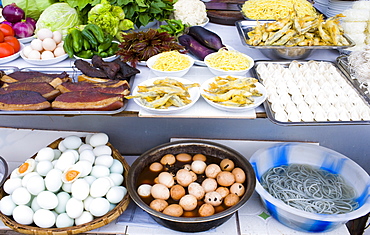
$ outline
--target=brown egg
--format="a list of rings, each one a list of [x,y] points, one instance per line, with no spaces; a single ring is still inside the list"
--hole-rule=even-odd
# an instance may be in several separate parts
[[[190,194],[187,194],[180,199],[179,204],[185,211],[191,211],[195,209],[197,205],[197,200],[195,196]]]
[[[184,188],[180,185],[174,185],[174,186],[170,188],[170,195],[173,200],[177,201],[181,199],[185,194],[186,192]]]
[[[241,169],[241,168],[237,167],[233,169],[232,172],[234,174],[235,178],[235,182],[240,183],[244,183],[246,178],[245,172]]]
[[[239,183],[235,183],[231,185],[230,189],[230,193],[234,194],[240,197],[241,196],[244,194],[245,190],[245,188],[243,184]]]
[[[191,183],[193,182],[193,175],[187,170],[185,169],[181,169],[177,171],[176,175],[176,179],[179,184],[185,187],[186,187]]]
[[[217,174],[222,171],[221,170],[221,169],[219,165],[215,164],[211,164],[207,166],[205,170],[205,173],[208,178],[216,178]]]
[[[231,186],[235,181],[235,175],[228,171],[223,171],[219,173],[216,178],[217,179],[217,183],[222,186]]]
[[[154,182],[155,184],[159,184],[159,178],[157,176],[155,179],[154,177]]]
[[[176,161],[176,159],[174,155],[171,154],[167,154],[163,156],[160,161],[161,164],[164,165],[168,164],[169,165],[173,165]]]
[[[199,160],[206,162],[207,159],[205,155],[201,154],[196,154],[194,155],[192,160],[194,161]]]
[[[205,189],[203,190],[207,193],[208,192],[215,191],[217,188],[218,187],[217,182],[215,179],[211,178],[207,178],[202,182],[201,186]]]
[[[207,165],[204,161],[196,160],[197,161],[193,161],[191,165],[191,170],[197,174],[202,174],[204,173],[207,166]]]
[[[184,211],[182,215],[182,217],[196,217],[197,216],[197,212],[194,210],[190,211]]]
[[[224,159],[220,162],[220,166],[223,171],[231,171],[234,169],[234,165],[235,166],[233,161],[229,159]]]
[[[192,176],[192,180],[193,182],[197,180],[198,176],[197,178],[197,174],[192,171],[188,171],[190,172]]]
[[[221,205],[223,200],[222,201],[222,197],[218,192],[214,191],[211,191],[213,192],[207,192],[205,195],[205,197],[204,202],[208,204],[211,204],[213,206],[217,206]]]
[[[238,196],[234,194],[231,194],[227,195],[224,199],[224,204],[228,207],[230,207],[238,203],[240,199],[239,196]]]
[[[162,172],[158,175],[158,179],[159,183],[164,185],[168,188],[171,188],[174,184],[174,178],[171,173],[167,172]]]
[[[149,171],[155,172],[159,172],[163,170],[163,166],[162,164],[158,162],[155,162],[151,164],[149,168],[151,170]]]
[[[144,197],[149,197],[151,194],[151,190],[152,186],[148,184],[142,184],[138,187],[137,191],[140,196],[146,198]]]
[[[204,189],[200,184],[196,182],[192,182],[188,187],[188,190],[189,194],[190,194],[195,196],[197,200],[201,200],[204,196],[205,195],[205,191]]]
[[[192,156],[186,153],[181,153],[176,155],[176,160],[180,162],[190,162],[192,160]]]
[[[168,206],[161,212],[167,215],[179,217],[183,214],[183,209],[180,205],[176,204],[172,204]]]
[[[199,215],[203,217],[208,216],[210,216],[214,214],[215,212],[215,208],[210,204],[206,204],[208,203],[204,204],[200,207],[198,211]]]
[[[216,192],[221,193],[219,194],[223,197],[221,198],[225,198],[230,192],[230,190],[226,187],[218,187],[216,190]]]
[[[152,202],[151,200],[150,207],[153,209],[159,212],[163,211],[168,205],[167,201],[162,199],[154,199]]]
[[[191,165],[190,164],[186,164],[182,167],[185,169],[190,171],[191,169]]]
[[[170,197],[170,193],[168,188],[164,185],[160,184],[154,184],[151,188],[151,194],[153,198],[157,199],[161,199],[166,200]]]

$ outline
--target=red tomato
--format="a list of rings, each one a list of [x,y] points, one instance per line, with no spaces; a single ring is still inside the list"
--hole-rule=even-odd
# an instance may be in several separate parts
[[[3,35],[2,31],[0,31],[0,42],[3,42],[4,40],[4,33]]]
[[[4,38],[4,42],[8,43],[9,44],[14,48],[15,52],[15,53],[19,51],[20,49],[20,43],[18,39],[13,36],[7,36],[5,37]]]
[[[3,42],[1,43],[0,44],[0,58],[3,58],[14,54],[15,52],[14,48],[9,44],[4,42]]]
[[[10,25],[6,24],[0,24],[0,30],[3,32],[4,36],[15,36],[14,30],[13,29]]]

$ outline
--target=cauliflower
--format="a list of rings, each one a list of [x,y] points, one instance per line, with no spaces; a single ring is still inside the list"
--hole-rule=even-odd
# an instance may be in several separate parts
[[[198,0],[178,0],[173,6],[175,10],[174,11],[174,18],[178,20],[180,20],[185,24],[187,24],[191,26],[198,25],[199,25],[205,22],[207,17],[205,4],[202,1]]]

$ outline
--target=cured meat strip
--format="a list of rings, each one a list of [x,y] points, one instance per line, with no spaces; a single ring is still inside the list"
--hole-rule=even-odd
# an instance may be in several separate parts
[[[115,82],[93,83],[87,82],[69,83],[67,82],[60,85],[56,88],[59,90],[63,93],[74,91],[98,91],[104,93],[115,94],[128,95],[130,92],[129,88],[129,84],[125,81],[120,81],[122,82]]]
[[[73,92],[68,92],[60,95],[53,101],[51,105],[53,109],[62,110],[98,110],[102,111],[115,110],[123,107],[123,99],[122,95],[101,93],[97,91],[71,91]]]
[[[52,100],[61,93],[60,92],[60,91],[56,89],[48,83],[44,82],[16,82],[14,83],[9,83],[5,84],[1,89],[0,87],[0,94],[5,94],[18,90],[23,90],[34,91],[39,93],[48,100]]]
[[[83,73],[88,76],[93,77],[104,78],[108,78],[107,74],[103,71],[99,69],[92,66],[91,65],[90,63],[81,59],[77,59],[76,61],[75,59],[74,65]]]
[[[50,108],[50,103],[39,93],[34,91],[18,90],[6,94],[0,95],[0,110],[13,111],[20,111],[41,110]]]
[[[105,62],[100,56],[96,55],[94,55],[91,61],[93,66],[102,70],[103,70],[109,79],[115,79],[117,74],[120,70],[120,65],[114,62]]]
[[[1,77],[1,81],[5,83],[24,82],[46,82],[54,86],[54,87],[59,84],[66,81],[70,81],[72,80],[69,76],[67,72],[63,72],[58,74],[52,74],[44,73],[36,71],[18,71],[5,75]]]

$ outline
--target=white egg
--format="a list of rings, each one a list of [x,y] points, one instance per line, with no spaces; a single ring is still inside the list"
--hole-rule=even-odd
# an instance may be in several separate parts
[[[112,186],[108,191],[106,195],[107,200],[111,203],[116,204],[120,202],[125,196],[127,193],[127,189],[125,187],[121,186]]]
[[[60,141],[58,145],[58,149],[62,152],[63,152],[68,149],[63,145],[63,141]]]
[[[34,198],[33,198],[31,203],[31,207],[33,211],[38,211],[36,210],[42,209],[38,203],[37,201],[37,197],[36,197]]]
[[[124,170],[122,163],[119,160],[115,159],[114,158],[112,166],[110,168],[110,172],[115,173],[121,174],[125,171]]]
[[[77,180],[73,182],[71,188],[71,192],[72,196],[80,200],[82,200],[86,199],[89,194],[90,190],[90,186],[88,182],[83,179],[77,179]]]
[[[102,178],[98,178],[91,184],[90,189],[90,195],[93,197],[100,197],[105,196],[105,195],[111,187],[111,181],[108,177],[104,177]]]
[[[61,155],[62,152],[58,149],[53,149],[54,153],[54,157],[53,160],[54,160],[58,159]]]
[[[56,47],[63,47],[64,45],[64,41],[62,41],[56,45],[58,46]]]
[[[85,143],[88,144],[90,144],[90,140],[91,138],[94,134],[89,134],[87,135],[86,135],[85,139]]]
[[[72,183],[78,179],[81,175],[83,171],[83,166],[73,165],[72,165],[64,171],[62,175],[62,179],[63,183]]]
[[[78,225],[79,225],[90,222],[94,219],[93,215],[89,212],[88,211],[84,211],[79,217],[75,219],[75,224]]]
[[[45,148],[41,148],[37,153],[35,157],[35,160],[38,161],[45,161],[43,160],[52,161],[54,158],[54,150],[50,147],[43,147]]]
[[[94,147],[101,145],[106,145],[108,142],[109,138],[107,134],[103,133],[98,133],[94,134],[90,137],[89,144],[93,146]]]
[[[88,149],[84,150],[81,152],[80,153],[79,159],[81,160],[85,160],[91,162],[91,164],[93,164],[95,160],[95,156],[92,150]]]
[[[57,46],[53,52],[54,56],[54,57],[58,57],[66,54],[66,53],[63,47],[59,47]]]
[[[73,149],[68,149],[63,152],[65,153],[69,152],[73,153],[73,154],[75,158],[75,162],[77,162],[79,159],[79,152],[77,150]]]
[[[89,144],[83,144],[78,148],[78,152],[81,153],[85,150],[93,150],[93,147]]]
[[[48,191],[43,191],[38,194],[36,198],[37,198],[37,202],[41,208],[46,209],[53,209],[57,207],[58,203],[58,198],[54,192]]]
[[[77,136],[73,135],[69,136],[68,136],[63,140],[63,144],[66,148],[71,149],[77,149],[81,146],[82,142],[81,138]]]
[[[105,155],[100,155],[96,157],[94,164],[96,165],[100,165],[105,166],[108,168],[113,164],[113,159],[114,159],[111,155],[107,155],[103,154]]]
[[[76,162],[76,158],[74,153],[70,151],[64,151],[59,158],[56,163],[55,167],[56,169],[60,169],[61,171],[65,171],[66,169],[70,167]]]
[[[22,181],[22,186],[25,187],[26,187],[27,184],[29,179],[30,178],[35,175],[40,175],[36,172],[31,172],[27,173],[27,174],[23,176]]]
[[[62,33],[59,31],[54,31],[52,32],[53,36],[54,37],[52,37],[54,41],[58,44],[62,41]]]
[[[39,161],[36,167],[36,171],[39,175],[43,176],[47,176],[46,175],[50,170],[54,168],[54,167],[51,161],[47,160],[42,160],[44,161]]]
[[[22,165],[17,168],[16,169],[16,174],[18,174],[18,176],[23,176],[33,171],[35,168],[37,164],[35,160],[31,158],[29,159],[27,159]]]
[[[102,216],[108,212],[110,208],[110,204],[108,200],[104,198],[95,198],[91,201],[90,206],[90,212],[92,215],[97,217]]]
[[[52,192],[56,192],[61,188],[62,184],[63,183],[61,178],[63,173],[62,172],[61,170],[57,169],[54,168],[48,172],[44,179],[45,183],[46,189]]]
[[[74,224],[74,219],[70,218],[67,214],[68,213],[62,213],[58,215],[56,219],[56,223],[55,224],[57,228],[61,228],[73,226]]]
[[[34,223],[39,227],[44,228],[48,228],[52,227],[55,223],[56,222],[56,218],[55,214],[51,211],[46,209],[40,209],[36,211],[33,216]]]
[[[33,195],[37,195],[41,192],[45,190],[45,185],[44,178],[40,175],[35,175],[31,177],[30,178],[27,183],[26,187],[30,194],[31,193]]]
[[[22,186],[22,179],[20,178],[10,178],[8,179],[4,182],[3,187],[4,191],[8,194],[12,194],[13,191],[17,188]]]
[[[84,176],[85,182],[86,180],[89,184],[90,186],[96,179],[96,177],[89,175],[85,177]]]
[[[115,186],[118,186],[122,184],[124,179],[123,175],[118,173],[112,173],[109,175],[109,179],[110,177],[114,183]]]
[[[31,46],[29,45],[28,45],[24,47],[22,51],[24,55],[24,56],[28,58],[30,52],[33,50]]]
[[[109,146],[105,145],[100,145],[96,147],[93,150],[94,155],[97,157],[97,156],[106,155],[110,155],[112,154],[112,150]]]
[[[89,211],[91,201],[95,198],[91,196],[89,196],[83,201],[84,205],[84,209],[87,211]]]
[[[42,41],[43,40],[37,39],[33,39],[30,44],[31,48],[34,50],[39,52],[43,50]],[[30,57],[30,54],[29,55]]]
[[[46,28],[42,28],[38,30],[36,34],[37,38],[41,40],[43,40],[47,38],[51,38],[53,37],[53,33],[50,29]]]
[[[29,53],[28,58],[28,59],[32,59],[37,60],[41,59],[41,54],[40,52],[36,50],[33,50]]]
[[[42,52],[41,55],[41,59],[44,60],[53,59],[55,57],[53,52],[46,50]]]
[[[84,177],[90,174],[90,173],[92,169],[92,165],[93,167],[92,163],[86,160],[81,160],[77,162],[76,162],[75,166],[78,167],[80,167],[82,170],[80,177]]]
[[[4,215],[11,216],[15,207],[17,206],[13,201],[10,195],[6,195],[8,196],[4,196],[0,201],[0,210]]]
[[[93,165],[90,175],[91,175],[97,178],[106,177],[104,176],[109,176],[110,172],[109,168],[105,166],[101,165],[95,165],[94,167]]]
[[[24,205],[20,205],[13,209],[13,218],[17,223],[25,225],[29,225],[29,224],[33,223],[33,216],[34,212],[33,211],[29,206]]]
[[[68,215],[70,217],[74,219],[78,217],[82,214],[84,208],[83,203],[81,200],[71,197],[67,202],[66,207],[66,212]]]
[[[62,188],[65,192],[71,193],[71,189],[72,183],[63,183]]]
[[[56,212],[60,214],[65,212],[66,210],[66,204],[67,202],[71,197],[69,193],[62,191],[61,193],[60,191],[57,195],[58,200],[58,204],[56,208],[55,209]]]
[[[31,198],[31,195],[25,187],[20,187],[16,189],[15,189],[11,195],[11,197],[14,203],[18,205],[24,205],[30,202]]]

